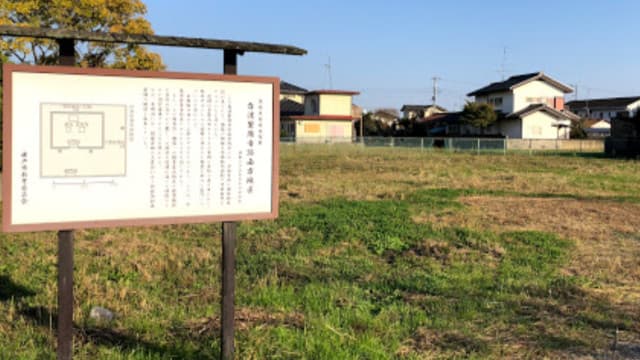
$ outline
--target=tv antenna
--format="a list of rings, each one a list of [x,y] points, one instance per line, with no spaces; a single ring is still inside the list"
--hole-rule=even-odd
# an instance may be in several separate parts
[[[328,63],[326,64],[324,64],[324,66],[327,70],[329,82],[329,89],[333,89],[332,80],[332,71],[331,58],[329,55],[328,59]]]
[[[506,67],[507,57],[507,48],[505,45],[503,48],[503,54],[501,63],[500,68],[498,71],[501,75],[501,80],[504,81],[505,79],[505,75],[507,71]]]
[[[433,85],[433,87],[432,104],[435,106],[437,102],[438,88],[438,80],[441,80],[441,78],[437,76],[433,76],[435,77],[432,77]]]

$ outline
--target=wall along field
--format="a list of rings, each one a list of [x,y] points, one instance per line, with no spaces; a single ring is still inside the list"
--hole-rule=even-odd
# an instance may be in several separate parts
[[[280,177],[280,216],[276,221],[243,222],[239,227],[236,303],[237,357],[241,359],[288,358],[326,359],[521,358],[640,358],[640,162],[576,156],[481,155],[343,146],[282,146]],[[220,224],[77,231],[75,247],[75,357],[79,359],[214,359],[218,357],[220,282]],[[56,305],[56,233],[1,234],[0,244],[0,358],[25,359],[54,358]],[[88,318],[92,306],[103,306],[116,312],[116,319],[106,324]]]

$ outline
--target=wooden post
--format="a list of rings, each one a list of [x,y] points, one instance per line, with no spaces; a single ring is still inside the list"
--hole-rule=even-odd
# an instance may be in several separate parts
[[[234,311],[235,289],[235,267],[236,236],[237,222],[223,222],[222,227],[222,296],[221,319],[221,358],[224,360],[230,360],[234,358],[235,347],[234,344]]]
[[[57,356],[59,360],[72,360],[73,352],[73,268],[74,264],[73,253],[74,230],[64,230],[58,232],[58,309],[57,340]],[[57,41],[59,48],[59,65],[64,66],[75,66],[75,41],[68,39],[58,39]]]
[[[221,314],[221,359],[226,360],[230,360],[234,358],[235,347],[234,344],[234,318],[235,282],[236,249],[237,237],[236,232],[237,226],[237,222],[223,222],[222,227],[222,291]],[[224,74],[229,74],[233,75],[237,74],[237,56],[240,52],[229,50],[224,50]]]
[[[57,336],[57,356],[59,360],[68,360],[72,359],[73,349],[73,259],[73,246],[74,234],[73,230],[58,231],[58,313]]]
[[[364,123],[364,114],[361,114],[360,123],[360,141],[363,146],[364,144]]]

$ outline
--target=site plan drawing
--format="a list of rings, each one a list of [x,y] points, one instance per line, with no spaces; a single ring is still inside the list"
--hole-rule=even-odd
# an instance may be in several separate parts
[[[126,105],[80,104],[41,103],[40,107],[41,145],[41,159],[40,163],[41,177],[85,177],[108,176],[124,176],[126,172],[126,140],[127,110]]]

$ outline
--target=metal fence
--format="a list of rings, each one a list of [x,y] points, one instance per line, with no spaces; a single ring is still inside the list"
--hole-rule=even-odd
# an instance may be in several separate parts
[[[351,139],[346,138],[314,137],[308,138],[280,138],[281,144],[353,144],[368,147],[381,147],[414,148],[423,151],[432,151],[436,150],[458,152],[497,153],[517,152],[540,153],[566,152],[573,153],[604,153],[604,139],[517,139],[495,138],[460,138],[418,137],[368,137]]]

